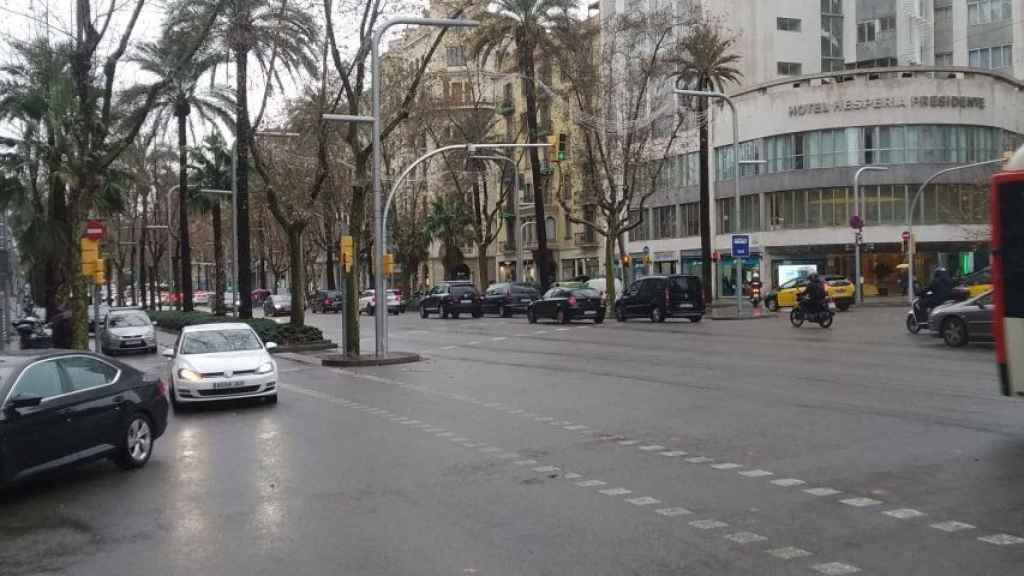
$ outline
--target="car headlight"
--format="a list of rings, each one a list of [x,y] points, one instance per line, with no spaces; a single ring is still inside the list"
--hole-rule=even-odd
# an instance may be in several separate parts
[[[183,368],[178,370],[178,375],[181,379],[192,382],[198,382],[203,379],[202,375],[195,371],[187,368]]]
[[[265,362],[258,367],[255,371],[256,374],[266,374],[272,372],[274,368],[273,362]]]

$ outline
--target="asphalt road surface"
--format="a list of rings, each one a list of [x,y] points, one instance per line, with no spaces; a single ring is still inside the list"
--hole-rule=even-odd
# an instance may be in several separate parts
[[[862,309],[839,315],[833,328],[792,328],[784,317],[744,322],[645,321],[530,325],[522,317],[423,321],[411,313],[392,319],[391,348],[424,353],[420,364],[343,371],[282,359],[279,405],[233,403],[174,415],[147,468],[128,474],[102,462],[33,482],[0,495],[0,574],[360,575],[887,574],[900,575],[1021,575],[1024,564],[1024,403],[999,397],[991,345],[949,350],[936,338],[906,334],[900,309]],[[338,316],[311,317],[334,338]],[[138,365],[156,366],[158,357],[130,359]]]

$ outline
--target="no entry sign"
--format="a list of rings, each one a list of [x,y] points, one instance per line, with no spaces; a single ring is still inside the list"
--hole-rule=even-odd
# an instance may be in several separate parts
[[[99,240],[105,235],[105,229],[102,222],[98,220],[90,220],[86,223],[85,234],[86,237],[92,240]]]

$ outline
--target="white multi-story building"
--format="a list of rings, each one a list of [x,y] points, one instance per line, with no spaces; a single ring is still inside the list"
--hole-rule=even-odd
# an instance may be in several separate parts
[[[730,253],[731,233],[750,233],[753,247],[744,281],[756,272],[770,284],[778,284],[800,267],[813,266],[824,272],[853,275],[854,234],[848,223],[853,211],[853,173],[867,164],[888,169],[863,175],[864,220],[862,273],[867,294],[897,290],[899,265],[905,261],[902,238],[910,202],[919,185],[935,172],[957,165],[996,158],[1024,142],[1024,4],[1017,0],[706,0],[694,3],[721,17],[726,29],[737,35],[743,82],[726,90],[739,108],[741,159],[767,161],[764,165],[742,167],[741,222],[733,222],[732,124],[728,109],[713,105],[712,147],[713,245],[720,259],[715,272],[717,292],[728,296],[736,285]],[[927,189],[912,211],[920,274],[941,263],[960,274],[987,265],[987,193],[983,184],[991,169],[952,173]],[[685,272],[696,273],[700,267],[696,138],[691,138],[694,151],[671,158],[654,203],[645,208],[644,225],[630,233],[628,245],[636,274]],[[654,256],[648,265],[641,256],[645,253]]]

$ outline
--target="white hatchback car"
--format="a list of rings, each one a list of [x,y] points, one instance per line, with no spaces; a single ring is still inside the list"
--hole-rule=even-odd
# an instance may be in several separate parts
[[[277,365],[268,351],[278,346],[272,342],[263,343],[251,327],[243,323],[215,323],[190,326],[183,328],[173,348],[165,349],[162,354],[170,359],[168,380],[171,384],[171,400],[175,408],[180,408],[183,404],[243,398],[263,398],[272,403],[277,402]]]

